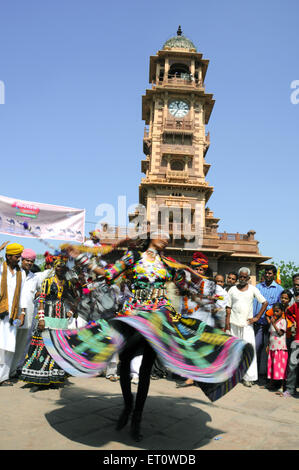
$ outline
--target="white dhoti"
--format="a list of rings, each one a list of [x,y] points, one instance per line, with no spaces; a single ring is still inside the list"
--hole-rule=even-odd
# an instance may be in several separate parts
[[[16,337],[17,331],[16,327],[9,323],[9,317],[8,314],[5,318],[0,320],[0,383],[8,379],[10,375],[10,371],[14,355],[16,344]]]
[[[6,351],[14,352],[15,351],[16,343],[16,336],[17,330],[16,326],[10,324],[9,320],[9,316],[8,315],[4,317],[6,318],[0,320],[0,349],[2,349]]]
[[[4,381],[9,379],[11,367],[14,355],[14,352],[8,351],[1,349],[0,350],[0,384]]]
[[[258,381],[258,373],[257,362],[255,342],[255,337],[253,325],[249,325],[242,327],[232,324],[230,324],[230,331],[231,335],[243,340],[252,345],[254,350],[254,355],[253,360],[243,379],[250,382]]]
[[[11,369],[10,374],[11,377],[15,375],[18,369],[21,369],[22,366],[26,356],[29,345],[28,342],[29,329],[27,328],[18,328],[17,330],[16,341],[16,345],[13,360],[11,365]]]
[[[16,347],[17,327],[10,324],[9,318],[11,314],[14,296],[17,286],[17,270],[7,269],[7,286],[8,314],[4,318],[0,319],[0,383],[8,379]],[[22,280],[20,292],[20,299],[22,295],[22,290],[25,274],[26,273],[22,272]],[[2,281],[3,269],[4,265],[2,264],[0,268],[0,285]],[[18,312],[20,315],[20,307]]]

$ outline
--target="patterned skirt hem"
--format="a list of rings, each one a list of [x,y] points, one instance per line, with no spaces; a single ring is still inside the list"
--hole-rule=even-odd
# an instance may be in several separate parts
[[[23,377],[21,377],[18,379],[26,383],[28,383],[34,385],[43,385],[45,386],[59,384],[64,384],[64,380],[60,380],[54,381],[55,380],[47,381],[47,382],[35,380],[33,381],[32,379]]]
[[[43,338],[46,349],[56,363],[68,373],[75,376],[94,376],[104,369],[114,353],[120,351],[126,343],[126,335],[119,331],[118,325],[126,324],[142,335],[154,350],[165,367],[180,376],[193,379],[211,401],[217,400],[229,391],[242,380],[252,361],[254,354],[253,347],[244,341],[226,334],[220,330],[214,329],[199,320],[193,319],[182,319],[177,322],[171,322],[167,310],[160,309],[151,312],[140,310],[136,311],[130,316],[114,318],[110,323],[100,320],[78,330],[50,330],[43,332]]]

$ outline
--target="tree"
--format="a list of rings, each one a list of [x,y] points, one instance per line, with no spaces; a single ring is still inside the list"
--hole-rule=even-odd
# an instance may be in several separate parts
[[[280,270],[280,274],[281,284],[285,289],[290,289],[293,285],[292,275],[299,273],[299,267],[295,263],[291,261],[287,262],[283,261],[281,261],[273,264]]]
[[[35,263],[41,270],[42,271],[44,271],[45,267],[45,258],[43,254],[37,254],[36,258]]]

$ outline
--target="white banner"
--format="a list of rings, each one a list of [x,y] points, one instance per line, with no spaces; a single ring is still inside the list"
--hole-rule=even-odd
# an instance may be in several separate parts
[[[80,243],[84,242],[85,220],[85,210],[34,202],[24,201],[3,196],[0,196],[0,232],[9,235],[24,237],[73,241],[76,241]]]

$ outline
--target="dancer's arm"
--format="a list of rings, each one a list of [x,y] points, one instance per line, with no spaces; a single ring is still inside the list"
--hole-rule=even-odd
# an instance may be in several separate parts
[[[116,278],[121,274],[128,268],[132,267],[136,260],[136,254],[132,251],[127,251],[124,256],[118,260],[113,264],[109,265],[104,268],[92,263],[88,257],[80,252],[76,247],[72,246],[67,248],[68,254],[76,260],[82,266],[86,268],[94,273],[98,276],[102,276],[110,281]]]
[[[230,319],[231,311],[231,307],[226,306],[226,314],[225,327],[225,331],[230,331]]]

